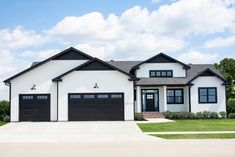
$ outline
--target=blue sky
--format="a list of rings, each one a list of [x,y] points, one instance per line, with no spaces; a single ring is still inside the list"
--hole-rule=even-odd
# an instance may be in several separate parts
[[[85,1],[75,0],[49,0],[45,1],[25,0],[20,1],[16,0],[1,0],[0,3],[0,76],[0,81],[4,80],[8,77],[28,67],[34,61],[39,61],[59,52],[68,47],[73,46],[89,54],[103,59],[126,60],[143,60],[160,52],[166,53],[186,63],[215,63],[226,57],[235,58],[235,0],[130,0],[126,1],[116,0],[89,0]],[[0,99],[7,99],[7,88],[2,82],[0,85]]]

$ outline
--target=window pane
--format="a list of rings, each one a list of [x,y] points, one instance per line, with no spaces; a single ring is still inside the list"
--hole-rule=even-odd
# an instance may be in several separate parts
[[[162,71],[162,76],[166,76],[166,72],[164,71]]]
[[[172,76],[172,72],[170,71],[168,71],[167,74],[167,76]]]
[[[208,94],[211,95],[215,95],[215,88],[211,89],[208,89]]]
[[[155,77],[155,72],[153,71],[151,71],[150,74],[151,77]]]
[[[205,89],[199,89],[200,96],[201,95],[207,95],[207,90]]]
[[[167,90],[167,96],[174,96],[174,91],[172,90]]]
[[[207,96],[200,96],[200,102],[207,102]]]
[[[170,96],[168,96],[167,99],[167,103],[174,103],[174,97]]]
[[[180,96],[176,97],[175,98],[175,102],[178,103],[182,103],[183,101],[182,102],[182,97],[178,97]]]
[[[182,90],[175,90],[175,96],[182,96]]]
[[[156,76],[161,76],[161,72],[157,71],[159,72],[156,72]]]
[[[216,97],[214,96],[208,96],[208,102],[216,102]]]

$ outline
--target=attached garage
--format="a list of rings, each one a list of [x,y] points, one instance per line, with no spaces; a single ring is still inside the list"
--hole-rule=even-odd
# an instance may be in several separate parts
[[[50,121],[50,94],[20,94],[19,97],[19,121]]]
[[[69,94],[68,95],[68,120],[71,121],[113,121],[124,120],[124,93],[71,93]]]

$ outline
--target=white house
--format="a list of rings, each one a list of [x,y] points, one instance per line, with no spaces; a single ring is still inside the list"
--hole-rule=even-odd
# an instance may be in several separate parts
[[[41,62],[33,63],[31,67],[5,80],[5,84],[9,86],[10,106],[10,117],[11,121],[72,121],[107,120],[134,120],[134,113],[160,113],[166,111],[178,112],[183,111],[188,112],[211,111],[215,112],[226,111],[226,100],[225,89],[226,81],[223,77],[212,65],[198,64],[185,64],[162,53],[155,56],[144,61],[103,61],[88,55],[76,49],[71,47]]]

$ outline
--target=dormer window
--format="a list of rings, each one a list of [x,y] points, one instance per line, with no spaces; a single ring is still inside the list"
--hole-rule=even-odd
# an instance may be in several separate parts
[[[173,77],[173,71],[171,70],[150,70],[149,72],[149,76],[152,77]]]

